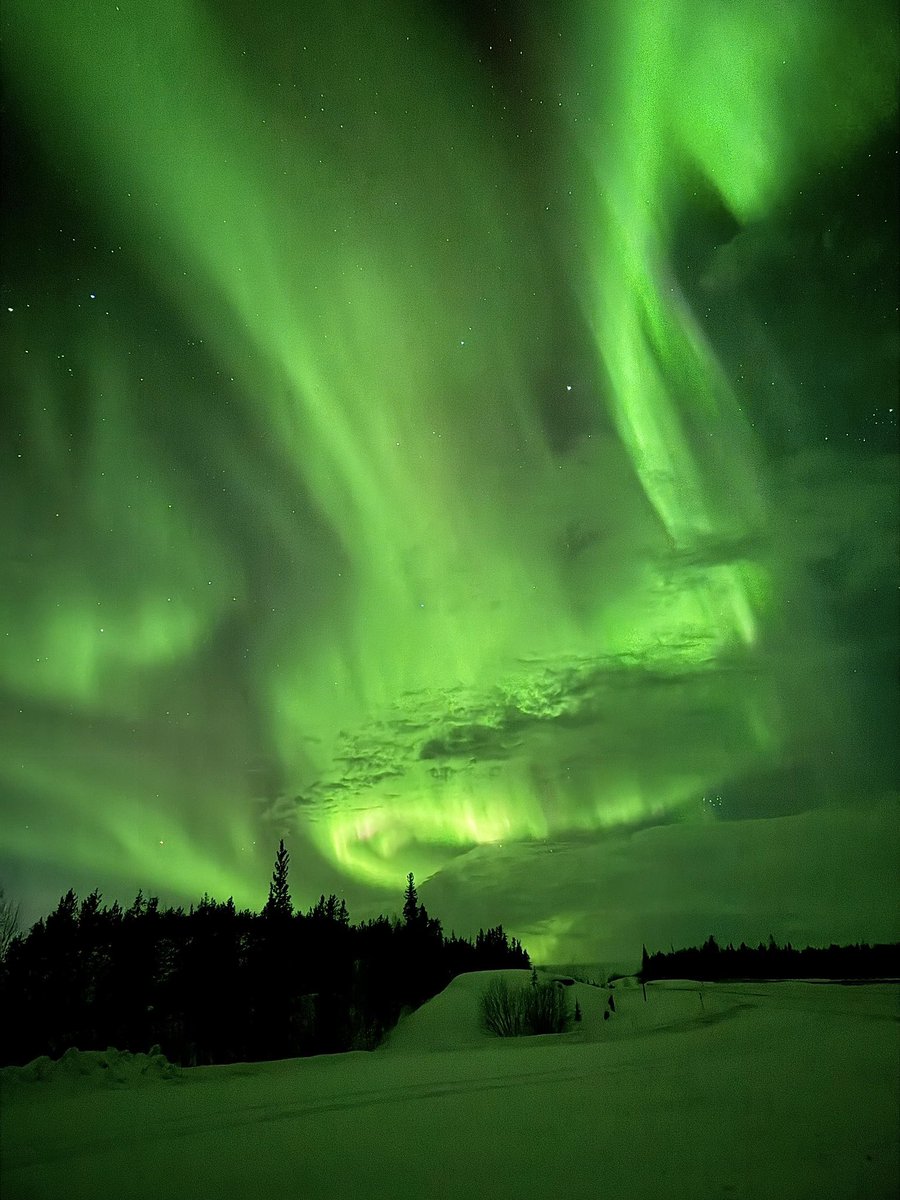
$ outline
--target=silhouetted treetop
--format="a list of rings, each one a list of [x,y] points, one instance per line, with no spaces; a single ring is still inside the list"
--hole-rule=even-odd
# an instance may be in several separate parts
[[[288,881],[289,854],[285,848],[283,839],[281,839],[276,857],[275,864],[269,889],[269,896],[263,911],[264,915],[270,917],[291,917],[293,910]]]

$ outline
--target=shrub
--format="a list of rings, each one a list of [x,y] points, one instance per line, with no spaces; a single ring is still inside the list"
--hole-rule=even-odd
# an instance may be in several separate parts
[[[556,1033],[565,1031],[571,1020],[566,991],[554,982],[540,984],[529,992],[525,1020],[527,1034]]]
[[[488,984],[480,999],[480,1012],[482,1027],[500,1037],[519,1036],[523,1034],[524,1000],[524,989],[519,987],[511,988],[505,978],[499,977]]]
[[[530,987],[512,986],[502,975],[488,984],[481,997],[480,1012],[482,1027],[500,1037],[522,1036],[563,1032],[568,1028],[571,1018],[566,991],[552,982],[542,983],[533,980]]]

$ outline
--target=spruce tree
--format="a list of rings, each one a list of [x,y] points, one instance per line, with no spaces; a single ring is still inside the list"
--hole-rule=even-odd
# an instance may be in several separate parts
[[[411,871],[407,877],[407,886],[405,892],[405,900],[403,910],[404,924],[409,927],[416,924],[419,916],[419,911],[417,891],[415,887],[413,874]]]
[[[292,903],[288,883],[288,877],[289,855],[285,848],[283,839],[281,838],[269,890],[269,896],[263,911],[264,916],[285,916],[290,917],[292,913]]]

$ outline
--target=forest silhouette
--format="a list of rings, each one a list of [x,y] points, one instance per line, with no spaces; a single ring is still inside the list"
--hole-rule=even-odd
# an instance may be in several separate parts
[[[760,943],[755,947],[742,943],[736,948],[731,943],[721,948],[712,934],[702,946],[650,953],[643,947],[639,977],[644,981],[682,978],[703,981],[802,979],[843,980],[849,982],[894,979],[900,975],[900,946],[896,943],[861,943],[839,946],[794,948],[790,942],[780,946],[771,934],[767,943]]]
[[[102,905],[98,890],[80,900],[70,889],[50,915],[10,942],[0,970],[0,1000],[5,1016],[0,1033],[0,1065],[21,1065],[41,1055],[60,1057],[67,1049],[144,1051],[155,1046],[171,1061],[183,1066],[274,1059],[375,1047],[403,1013],[437,994],[457,975],[465,971],[529,967],[527,952],[499,926],[479,931],[474,940],[446,934],[419,902],[412,874],[408,875],[402,917],[380,917],[352,924],[344,898],[323,895],[305,912],[294,911],[288,881],[289,855],[281,841],[266,903],[259,914],[205,896],[189,908],[161,908],[157,898],[138,894],[129,908]]]

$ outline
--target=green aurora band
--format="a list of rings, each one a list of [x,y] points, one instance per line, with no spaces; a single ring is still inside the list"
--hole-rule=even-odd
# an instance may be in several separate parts
[[[775,764],[802,721],[840,718],[768,652],[797,590],[754,430],[675,274],[672,246],[680,214],[701,188],[741,227],[764,221],[808,176],[864,140],[892,111],[897,53],[890,10],[815,3],[622,0],[572,21],[565,86],[596,119],[568,127],[555,152],[581,180],[565,251],[595,355],[596,383],[580,435],[562,449],[549,437],[537,375],[548,348],[546,253],[516,181],[512,151],[490,132],[493,97],[472,59],[433,19],[384,3],[323,4],[285,39],[259,14],[255,41],[231,36],[192,0],[113,5],[6,0],[5,65],[44,142],[193,330],[220,384],[191,391],[162,348],[146,377],[126,337],[87,331],[71,354],[88,398],[77,456],[53,364],[63,330],[48,324],[13,365],[28,445],[0,520],[20,575],[0,599],[19,634],[0,661],[3,685],[22,702],[2,771],[30,804],[57,806],[52,827],[11,822],[10,850],[26,859],[89,866],[99,859],[184,897],[201,889],[259,903],[258,801],[349,878],[395,890],[407,869],[423,878],[469,847],[580,834],[681,814],[718,781]],[[24,504],[42,511],[42,541],[24,544]],[[68,718],[49,755],[39,750],[51,714]],[[676,729],[663,757],[643,753],[661,725]]]

